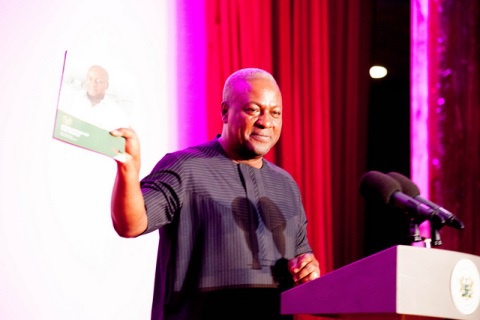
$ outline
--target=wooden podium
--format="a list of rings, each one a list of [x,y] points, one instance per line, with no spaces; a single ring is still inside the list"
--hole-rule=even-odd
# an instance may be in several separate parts
[[[479,277],[480,257],[474,255],[439,249],[398,245],[382,251],[326,274],[317,279],[290,289],[281,294],[281,314],[307,314],[340,319],[445,319],[480,320],[480,281]]]

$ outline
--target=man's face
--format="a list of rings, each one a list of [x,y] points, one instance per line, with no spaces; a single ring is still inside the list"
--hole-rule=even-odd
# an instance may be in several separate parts
[[[223,107],[223,121],[227,123],[228,127],[228,143],[233,152],[242,158],[246,159],[257,158],[266,154],[276,143],[280,137],[282,124],[282,98],[279,89],[275,83],[266,79],[256,79],[248,82],[250,90],[244,90],[237,95],[234,101],[228,101]]]
[[[86,85],[86,90],[89,97],[95,99],[100,100],[104,98],[106,91],[108,87],[108,75],[106,71],[101,68],[97,67],[93,67],[87,72]]]

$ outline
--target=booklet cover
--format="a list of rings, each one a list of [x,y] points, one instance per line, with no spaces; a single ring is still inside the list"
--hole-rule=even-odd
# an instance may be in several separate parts
[[[68,56],[66,51],[64,61],[57,107],[53,137],[55,139],[123,161],[125,156],[125,139],[121,137],[115,137],[110,134],[112,130],[124,127],[129,127],[128,100],[119,96],[118,92],[112,93],[110,87],[110,71],[103,65],[92,63],[74,56]]]

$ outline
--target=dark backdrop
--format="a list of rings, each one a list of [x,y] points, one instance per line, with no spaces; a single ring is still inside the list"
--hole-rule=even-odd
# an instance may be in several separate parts
[[[381,79],[370,79],[370,85],[368,102],[367,135],[367,171],[374,170],[384,172],[398,172],[410,177],[410,0],[374,0],[372,7],[371,55],[371,65],[382,65],[388,67],[388,73],[386,77]],[[364,256],[397,244],[408,242],[408,225],[402,212],[379,203],[367,202],[365,214],[365,247]]]

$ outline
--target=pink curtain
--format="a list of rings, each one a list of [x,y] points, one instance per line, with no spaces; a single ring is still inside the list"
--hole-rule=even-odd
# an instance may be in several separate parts
[[[430,65],[428,72],[430,87],[428,133],[430,144],[429,150],[430,194],[431,200],[453,212],[465,225],[465,229],[461,231],[446,226],[440,230],[443,244],[440,248],[480,255],[480,217],[478,211],[480,207],[480,167],[479,163],[480,151],[480,8],[478,1],[465,1],[441,0],[439,1],[429,1],[430,17],[428,25],[431,38],[431,48],[428,53]]]

